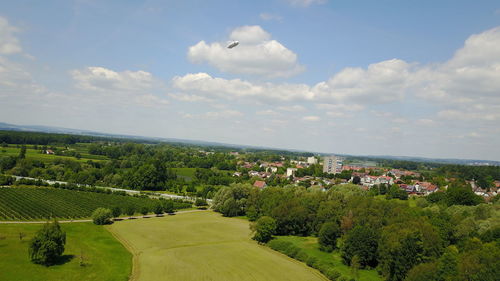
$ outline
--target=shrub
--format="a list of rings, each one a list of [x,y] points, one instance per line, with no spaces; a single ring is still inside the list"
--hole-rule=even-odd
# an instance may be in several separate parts
[[[111,210],[106,208],[98,208],[93,212],[92,217],[94,224],[99,225],[109,224],[112,223],[113,214]]]
[[[272,235],[275,234],[276,228],[276,222],[273,218],[266,216],[262,216],[264,217],[259,218],[256,223],[251,226],[252,230],[255,231],[255,236],[254,234],[253,239],[261,243],[266,243],[270,240],[272,239]]]
[[[45,265],[47,266],[55,264],[60,257],[64,251],[66,240],[66,234],[62,231],[58,222],[55,219],[53,223],[46,223],[43,228],[38,231],[30,242],[29,249],[29,255],[32,262]]]
[[[197,198],[195,201],[195,206],[201,209],[206,209],[208,205],[207,201],[205,200],[207,199]]]
[[[135,207],[131,205],[127,207],[126,210],[125,209],[127,215],[129,216],[133,216],[135,213]]]
[[[122,213],[122,211],[120,207],[116,206],[112,208],[112,214],[114,218],[115,216],[115,218],[120,216]]]

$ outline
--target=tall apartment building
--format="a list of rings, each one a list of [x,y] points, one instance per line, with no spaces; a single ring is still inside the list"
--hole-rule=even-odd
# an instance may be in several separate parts
[[[333,156],[328,156],[324,157],[323,166],[323,172],[332,174],[340,173],[342,169],[342,158],[337,156],[331,155]]]
[[[313,155],[312,157],[308,157],[307,159],[307,163],[310,164],[317,164],[318,162],[318,161]]]

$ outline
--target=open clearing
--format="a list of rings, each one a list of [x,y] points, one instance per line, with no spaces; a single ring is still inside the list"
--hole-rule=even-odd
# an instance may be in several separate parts
[[[250,233],[248,221],[231,218],[225,218],[214,212],[208,211],[201,211],[160,218],[144,219],[118,222],[106,227],[134,252],[134,280],[154,281],[159,280],[312,280],[328,280],[317,271],[299,262],[258,244],[250,239]]]
[[[66,233],[67,238],[66,247],[61,264],[48,267],[31,263],[28,256],[28,245],[35,232],[41,228],[42,224],[0,224],[0,281],[45,281],[49,280],[66,281],[92,280],[97,281],[126,281],[131,273],[132,261],[132,256],[105,228],[89,223],[72,223],[70,224],[62,224],[61,227]],[[85,266],[80,266],[80,256],[83,252]],[[20,232],[26,234],[22,241],[18,238]]]

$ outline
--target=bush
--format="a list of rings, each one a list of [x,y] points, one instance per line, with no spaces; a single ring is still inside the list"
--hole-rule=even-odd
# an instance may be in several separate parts
[[[93,212],[92,217],[94,224],[99,225],[109,224],[112,223],[113,214],[111,210],[106,208],[98,208]]]
[[[115,218],[120,216],[122,213],[122,211],[120,207],[116,206],[112,208],[112,214],[114,218],[115,216]]]
[[[207,199],[197,198],[195,201],[195,206],[199,208],[200,209],[206,209],[208,205],[207,201],[205,200]]]
[[[58,222],[55,219],[53,223],[46,223],[43,228],[38,231],[30,242],[29,249],[29,255],[32,262],[45,265],[47,266],[55,264],[61,256],[64,251],[66,240],[66,234],[62,231]]]
[[[259,218],[256,223],[251,226],[252,230],[255,231],[255,235],[251,238],[261,243],[266,243],[272,239],[272,235],[275,234],[276,228],[276,222],[273,218],[266,216],[262,216],[264,217]]]
[[[129,216],[133,216],[135,213],[135,207],[131,205],[127,207],[125,211],[125,213]]]

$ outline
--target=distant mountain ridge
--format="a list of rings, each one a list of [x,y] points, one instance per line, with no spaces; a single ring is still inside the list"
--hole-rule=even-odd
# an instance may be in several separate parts
[[[282,150],[294,152],[308,152],[302,150],[273,148],[256,146],[232,144],[206,141],[171,138],[151,137],[115,134],[104,133],[87,130],[48,126],[36,125],[18,125],[0,122],[0,130],[35,132],[82,135],[116,138],[124,138],[129,139],[176,143],[181,143],[204,146],[216,146],[232,148],[247,148],[267,150]],[[500,166],[500,161],[488,160],[460,159],[455,159],[451,158],[447,159],[439,158],[432,158],[412,156],[371,155],[359,155],[337,154],[337,155],[357,158],[364,157],[372,159],[384,159],[408,161],[421,162],[441,163],[446,164],[477,165],[487,165]],[[319,155],[323,155],[336,154],[334,153],[324,153],[312,152]]]

